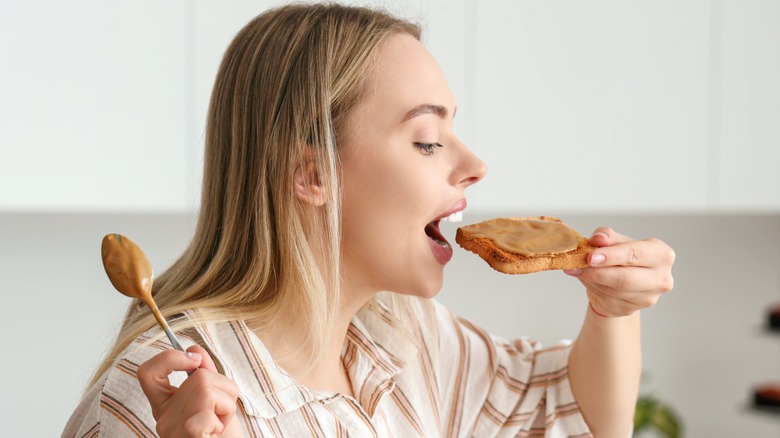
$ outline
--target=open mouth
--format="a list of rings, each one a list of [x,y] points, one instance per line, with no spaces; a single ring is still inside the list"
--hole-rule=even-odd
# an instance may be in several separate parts
[[[452,258],[453,252],[449,243],[442,235],[439,227],[441,218],[428,223],[425,227],[425,233],[428,238],[434,255],[438,262],[445,265]]]
[[[427,224],[425,228],[425,232],[428,237],[435,242],[445,248],[449,248],[450,246],[446,239],[442,236],[439,225],[441,220],[436,220]]]

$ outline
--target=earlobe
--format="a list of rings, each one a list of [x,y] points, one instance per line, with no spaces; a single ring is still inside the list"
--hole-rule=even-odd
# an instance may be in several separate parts
[[[325,202],[325,195],[316,165],[313,160],[304,160],[299,167],[295,170],[294,177],[294,187],[296,195],[302,202],[315,206],[322,206]]]

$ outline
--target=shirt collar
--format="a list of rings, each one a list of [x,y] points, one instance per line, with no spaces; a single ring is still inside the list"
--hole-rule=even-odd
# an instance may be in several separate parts
[[[240,320],[226,322],[208,322],[199,324],[195,327],[221,372],[235,382],[239,389],[239,397],[247,414],[264,418],[270,418],[299,408],[304,404],[314,399],[313,394],[297,383],[283,370],[277,365],[259,338]],[[197,320],[197,310],[187,311],[189,317]]]
[[[268,419],[298,409],[305,404],[317,400],[332,398],[333,394],[313,391],[298,383],[277,365],[262,342],[242,320],[228,322],[198,323],[195,328],[221,372],[234,381],[239,389],[239,397],[247,414]],[[412,341],[396,334],[398,322],[384,305],[375,300],[380,305],[362,309],[351,322],[342,353],[357,399],[371,417],[383,395],[391,391],[395,385],[394,378],[417,352],[417,348]],[[196,321],[200,318],[197,309],[185,312],[189,318]]]

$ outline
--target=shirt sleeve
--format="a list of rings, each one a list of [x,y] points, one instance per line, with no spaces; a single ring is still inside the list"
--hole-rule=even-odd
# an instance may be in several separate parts
[[[132,367],[137,371],[137,365],[131,364],[127,359],[123,359],[109,370],[104,380],[100,382],[87,393],[72,415],[62,435],[64,437],[101,437],[105,436],[128,437],[157,437],[155,429],[156,422],[152,416],[149,403],[142,391],[133,370],[133,375],[125,374],[125,371],[119,371],[116,367]]]
[[[137,377],[138,366],[162,351],[174,348],[164,341],[147,341],[149,338],[141,338],[132,343],[122,355],[94,386],[87,391],[65,427],[61,437],[157,437],[155,420],[152,414],[149,402],[142,390]],[[174,386],[178,386],[184,378],[185,373],[174,373],[168,378]],[[187,346],[193,342],[181,337],[183,344]]]
[[[562,437],[592,437],[571,391],[567,363],[570,345],[562,344],[542,349],[525,337],[512,342],[490,335],[477,325],[456,316],[439,303],[434,301],[434,309],[438,335],[438,382],[442,403],[442,431],[446,431],[446,436],[508,437],[527,436],[555,438]]]

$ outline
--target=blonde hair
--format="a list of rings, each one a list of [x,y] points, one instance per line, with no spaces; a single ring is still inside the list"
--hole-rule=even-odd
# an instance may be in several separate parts
[[[199,218],[191,244],[177,261],[155,281],[153,293],[158,306],[166,316],[176,315],[187,309],[198,308],[208,321],[242,319],[255,323],[254,330],[271,323],[283,311],[294,311],[305,325],[308,347],[316,361],[337,308],[339,295],[340,214],[338,134],[344,132],[347,115],[362,95],[364,82],[383,42],[396,33],[406,33],[420,39],[420,29],[416,25],[376,10],[332,4],[292,4],[262,13],[239,31],[227,49],[218,71],[208,113],[203,188]],[[125,348],[136,338],[157,323],[140,302],[133,303],[126,314],[118,339],[91,381],[96,382]],[[314,163],[328,201],[319,208],[298,201],[295,195],[293,174],[304,158]]]

